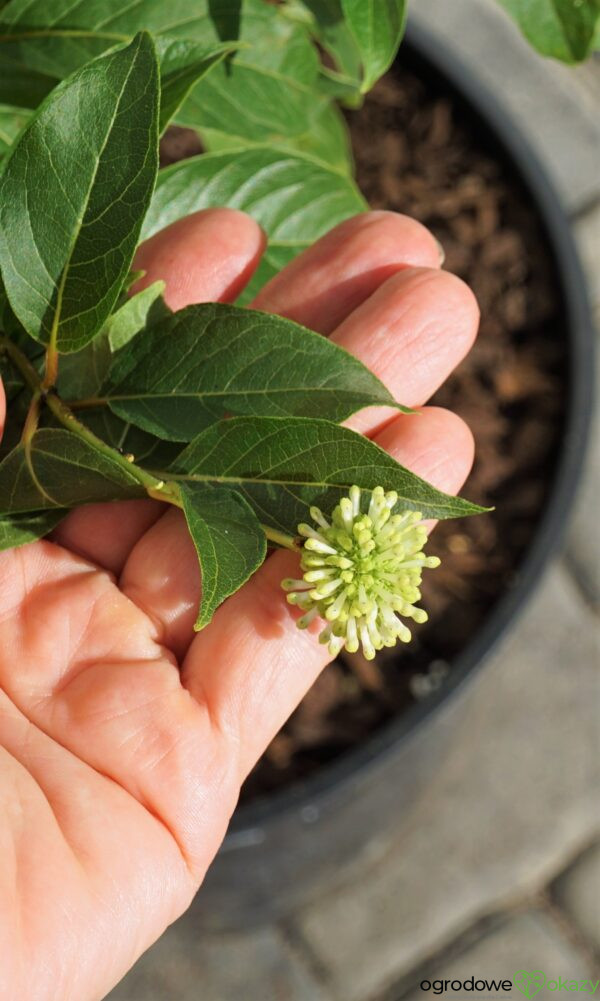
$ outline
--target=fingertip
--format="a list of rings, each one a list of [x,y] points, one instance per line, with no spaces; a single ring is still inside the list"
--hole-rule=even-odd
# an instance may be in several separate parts
[[[420,223],[406,216],[390,211],[382,210],[362,213],[342,222],[302,253],[267,284],[255,300],[254,307],[278,313],[327,335],[392,275],[406,267],[439,268],[441,263],[439,245],[431,233]]]
[[[400,463],[444,492],[455,493],[459,491],[470,473],[474,461],[475,445],[472,431],[462,418],[453,412],[441,407],[430,406],[419,409],[415,416],[400,416],[389,423],[376,437],[376,443],[391,454]]]
[[[213,208],[199,211],[179,220],[157,233],[139,247],[134,262],[134,268],[145,271],[144,276],[134,285],[133,292],[138,292],[158,279],[166,281],[165,300],[172,309],[177,310],[194,303],[213,301],[230,302],[238,296],[258,265],[267,240],[263,230],[250,216],[238,210],[226,208]]]
[[[480,310],[478,301],[471,287],[462,279],[451,271],[436,271],[434,280],[438,287],[438,296],[443,295],[450,308],[454,308],[460,312],[462,322],[461,326],[464,331],[464,354],[468,353],[474,342],[478,331],[480,319]]]
[[[440,267],[445,256],[441,245],[426,226],[414,218],[394,211],[381,209],[368,211],[345,222],[332,232],[337,232],[340,239],[363,232],[367,239],[371,240],[376,229],[377,241],[381,249],[383,257],[391,262],[401,256],[402,262],[415,267],[419,266],[435,268]]]
[[[422,405],[430,397],[471,349],[477,334],[479,318],[479,309],[474,295],[463,281],[449,272],[423,267],[407,267],[390,277],[333,332],[332,339],[368,366],[384,383],[397,400],[410,407]],[[369,416],[367,421],[361,416],[352,426],[367,433],[380,422]]]
[[[116,574],[120,572],[132,548],[162,514],[163,506],[159,502],[147,499],[87,505],[73,509],[52,534],[53,541],[88,560]]]

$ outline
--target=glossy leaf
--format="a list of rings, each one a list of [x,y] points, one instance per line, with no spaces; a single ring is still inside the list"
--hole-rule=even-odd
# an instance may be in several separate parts
[[[161,95],[160,102],[160,132],[165,129],[171,118],[175,115],[191,89],[212,68],[238,47],[235,43],[222,43],[218,45],[208,46],[198,42],[167,36],[160,36],[157,40],[157,52],[160,62]]]
[[[64,508],[95,502],[144,496],[146,492],[131,472],[113,458],[102,453],[76,435],[61,429],[40,429],[33,437],[29,450],[21,443],[11,451],[0,464],[0,517],[11,514],[33,512],[59,507]]]
[[[133,3],[115,4],[114,0],[52,0],[51,7],[47,0],[12,0],[0,14],[0,58],[4,55],[26,68],[59,80],[112,46],[129,40],[137,31],[148,30],[159,39],[163,36],[209,47],[227,41],[241,41],[249,47],[225,68],[219,67],[197,85],[182,112],[181,122],[197,127],[214,125],[234,135],[263,140],[306,131],[311,108],[311,86],[318,74],[318,58],[303,29],[283,15],[276,6],[260,0],[244,0],[238,4],[223,4],[214,0],[154,0]],[[218,78],[213,83],[210,78],[215,71]]]
[[[341,0],[295,0],[291,7],[291,13],[299,16],[299,11],[304,10],[307,15],[306,20],[311,30],[323,48],[335,62],[338,69],[346,78],[356,91],[360,86],[360,53],[354,37],[342,9]]]
[[[124,455],[130,456],[137,464],[150,468],[165,468],[173,462],[183,449],[184,444],[161,440],[122,419],[106,407],[100,409],[83,411],[77,415],[79,420],[99,438]]]
[[[319,416],[340,422],[364,406],[379,405],[398,406],[383,384],[358,360],[327,339],[288,320],[273,315],[218,303],[193,305],[170,316],[137,336],[127,352],[120,352],[111,368],[109,387],[101,394],[116,414],[151,433],[170,440],[190,441],[199,431],[230,413],[282,416]]]
[[[236,137],[244,143],[268,142],[273,143],[305,133],[309,130],[314,108],[315,88],[319,72],[318,57],[303,28],[284,16],[285,11],[262,0],[246,0],[241,5],[238,38],[246,46],[226,63],[218,66],[195,87],[177,115],[177,123],[200,130],[208,148],[212,148],[210,137],[219,133],[230,141]],[[212,12],[225,9],[223,4],[208,2]],[[232,31],[230,23],[225,29]]]
[[[112,0],[11,0],[0,12],[1,52],[11,52],[13,58],[42,72],[57,77],[68,75],[88,61],[114,45],[129,41],[138,31],[147,30],[155,36],[166,35],[207,45],[234,40],[265,47],[267,66],[281,65],[281,60],[287,58],[291,69],[298,75],[307,74],[307,66],[302,66],[304,50],[297,27],[264,0],[235,0],[226,4],[219,0],[174,0],[143,0],[132,3],[116,3]],[[293,58],[285,53],[286,48],[293,53]]]
[[[286,137],[300,135],[309,129],[313,102],[316,96],[311,85],[286,74],[285,70],[265,68],[255,52],[253,62],[251,55],[241,52],[225,66],[220,65],[192,92],[177,115],[176,120],[180,125],[197,129],[202,133],[204,129],[216,131],[244,140],[275,143]]]
[[[595,31],[600,30],[600,0],[499,0],[502,6],[517,22],[528,41],[543,54],[570,63],[581,61],[587,56],[593,47]]]
[[[305,154],[338,171],[351,175],[353,171],[353,162],[349,132],[343,115],[335,103],[327,99],[316,100],[308,131],[285,142],[285,148],[291,152]]]
[[[172,222],[202,208],[224,205],[246,211],[259,223],[268,235],[269,243],[258,270],[242,299],[248,302],[255,291],[300,252],[339,222],[366,209],[366,204],[350,178],[308,157],[275,148],[258,148],[194,157],[162,170],[145,222],[142,235],[146,238]]]
[[[21,514],[10,516],[0,516],[0,551],[18,547],[41,539],[56,527],[69,512],[60,508],[46,511]]]
[[[165,289],[165,282],[158,280],[132,296],[114,313],[109,318],[105,327],[105,331],[112,353],[117,352],[127,344],[142,330],[151,326],[171,313],[162,297]]]
[[[153,188],[157,169],[158,67],[150,37],[142,33],[131,45],[92,62],[54,90],[13,147],[0,180],[0,263],[11,308],[31,336],[45,343],[55,341],[59,351],[68,352],[82,348],[101,328],[113,308],[129,269],[143,218]]]
[[[399,493],[398,507],[419,510],[427,518],[448,518],[480,513],[481,508],[465,500],[444,494],[402,466],[370,440],[350,430],[327,421],[296,418],[242,417],[223,421],[209,428],[191,442],[174,463],[171,472],[185,481],[219,483],[240,491],[254,508],[260,521],[294,535],[299,523],[309,521],[309,505],[316,504],[325,512],[329,512],[353,483],[368,490],[377,485]]]
[[[348,86],[340,86],[337,81],[324,85],[321,73],[319,89],[323,94],[315,91],[312,97],[309,116],[305,125],[305,130],[297,134],[278,137],[274,148],[281,153],[306,155],[323,166],[345,174],[351,174],[353,163],[349,131],[342,113],[332,99],[342,90],[347,95]],[[201,130],[202,145],[208,153],[231,153],[237,154],[252,147],[265,148],[264,141],[242,137],[204,126]],[[355,93],[355,89],[351,88],[350,93]]]
[[[82,350],[64,356],[61,360],[58,376],[57,387],[60,396],[66,400],[82,398],[96,394],[104,382],[111,363],[112,355],[108,338],[104,331],[90,342]]]
[[[181,494],[186,521],[199,559],[202,577],[202,590],[201,603],[195,629],[200,630],[209,623],[217,607],[229,596],[237,591],[261,565],[266,555],[266,538],[253,509],[238,492],[224,488],[216,489],[207,486],[183,483],[181,487]]]
[[[363,67],[363,79],[361,89],[364,94],[391,65],[394,59],[404,32],[407,6],[406,0],[341,0],[342,9],[347,23],[359,50]]]
[[[150,326],[160,318],[171,314],[162,297],[166,283],[158,281],[127,299],[123,305],[109,317],[101,332],[81,350],[64,356],[60,363],[58,378],[58,391],[63,400],[75,400],[98,395],[107,378],[114,355],[121,349],[141,330]]]

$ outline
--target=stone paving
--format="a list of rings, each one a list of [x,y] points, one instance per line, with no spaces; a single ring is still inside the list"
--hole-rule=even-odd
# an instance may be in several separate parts
[[[283,922],[245,932],[198,938],[187,916],[171,927],[109,996],[112,1001],[412,1001],[438,995],[418,987],[422,981],[512,977],[517,970],[543,970],[547,978],[600,979],[600,678],[600,532],[597,527],[600,490],[600,419],[596,418],[589,465],[562,558],[552,567],[527,610],[468,695],[467,723],[457,736],[407,835],[344,887],[328,893]],[[600,65],[569,70],[533,56],[505,16],[485,0],[418,0],[418,20],[444,38],[502,97],[519,120],[532,122],[532,139],[557,184],[572,218],[598,320],[600,316]],[[444,989],[443,998],[473,996]],[[516,996],[496,990],[493,997]]]

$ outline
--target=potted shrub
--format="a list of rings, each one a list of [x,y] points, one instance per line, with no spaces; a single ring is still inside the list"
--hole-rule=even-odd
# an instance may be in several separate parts
[[[404,0],[291,0],[280,5],[254,0],[232,5],[206,2],[191,19],[187,3],[67,4],[11,0],[0,9],[0,91],[4,164],[0,178],[2,297],[1,370],[11,408],[0,468],[0,541],[4,549],[43,537],[79,504],[148,496],[183,509],[202,567],[205,592],[196,627],[206,627],[219,604],[244,584],[265,558],[268,545],[297,549],[316,528],[302,528],[315,504],[343,522],[344,504],[354,504],[352,516],[378,518],[386,503],[399,520],[418,510],[423,517],[452,518],[481,513],[490,500],[483,489],[479,504],[445,496],[340,424],[360,407],[381,403],[404,409],[359,362],[309,330],[241,309],[267,279],[333,225],[367,207],[354,181],[348,131],[337,102],[345,104],[356,137],[365,127],[363,97],[392,64],[405,27]],[[527,513],[528,525],[506,573],[519,569],[520,584],[501,596],[492,588],[476,624],[456,636],[453,650],[433,659],[426,649],[412,668],[412,695],[397,720],[395,709],[374,714],[353,754],[324,754],[328,766],[288,791],[266,798],[271,779],[264,771],[256,802],[241,808],[199,901],[199,912],[231,923],[297,902],[366,844],[374,825],[383,830],[403,813],[435,765],[460,704],[449,698],[514,616],[558,540],[581,460],[589,400],[589,328],[584,293],[567,229],[537,162],[489,97],[478,92],[446,54],[435,51],[426,37],[414,36],[405,62],[434,88],[441,86],[473,114],[536,207],[536,224],[549,244],[568,334],[540,377],[543,389],[563,369],[551,441],[561,452]],[[238,307],[198,306],[173,315],[156,284],[128,298],[136,243],[193,211],[221,204],[247,210],[264,227],[269,246]],[[599,14],[594,0],[571,6],[562,21],[551,14],[538,32],[528,4],[507,0],[503,3],[544,53],[571,60],[583,58],[592,44]],[[335,614],[325,640],[346,658],[341,671],[367,689],[372,634],[353,633]],[[192,348],[200,363],[213,356],[219,340],[241,336],[259,322],[260,334],[237,355],[221,350],[214,365],[185,366]],[[399,158],[397,176],[377,180],[371,196],[401,207],[406,196]],[[291,583],[288,588],[306,614],[326,615],[336,599],[322,589],[310,601]],[[158,168],[158,141],[171,122],[189,132],[166,135],[162,149],[167,162],[183,137],[193,155]],[[397,103],[397,78],[380,94],[382,129]],[[360,175],[368,186],[382,165],[356,151]],[[444,536],[458,554],[472,543],[468,529]],[[281,490],[272,487],[272,438],[278,438]],[[323,457],[308,483],[304,456],[307,449]],[[340,484],[332,475],[341,451],[351,472]],[[421,619],[408,590],[401,597],[404,614]],[[304,362],[285,367],[284,356],[302,345]],[[186,370],[174,380],[164,374],[175,357]],[[526,389],[511,398],[510,376],[503,369],[509,409]],[[314,553],[302,569],[315,574]],[[251,470],[246,461],[249,441],[254,452]],[[444,702],[445,720],[431,711]],[[338,753],[354,740],[337,740]]]

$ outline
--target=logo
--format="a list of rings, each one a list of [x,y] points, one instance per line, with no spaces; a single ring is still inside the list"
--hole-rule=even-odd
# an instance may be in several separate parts
[[[528,998],[532,998],[544,987],[546,980],[545,974],[541,970],[537,970],[530,972],[523,970],[518,970],[514,975],[514,986]]]
[[[477,979],[473,976],[463,980],[458,979],[450,980],[435,979],[431,980],[422,980],[420,984],[421,990],[438,996],[447,992],[484,992],[489,995],[508,994],[512,992],[513,986],[531,1001],[543,988],[551,992],[579,992],[594,996],[600,984],[600,980],[595,981],[568,979],[561,976],[555,979],[548,978],[542,970],[528,971],[521,969],[514,974],[512,979]]]

